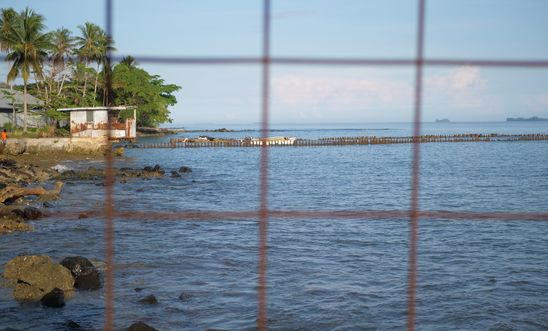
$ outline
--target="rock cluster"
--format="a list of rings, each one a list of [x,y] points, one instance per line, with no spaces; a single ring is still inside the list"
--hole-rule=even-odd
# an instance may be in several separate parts
[[[74,289],[85,290],[95,290],[101,288],[101,283],[99,271],[95,267],[88,259],[79,256],[66,258],[60,263],[54,263],[49,256],[35,256],[19,256],[9,261],[5,265],[3,275],[8,286],[13,286],[13,295],[16,300],[25,301],[40,301],[44,306],[53,307],[63,307],[65,304],[65,298],[71,295]]]
[[[113,169],[113,176],[118,179],[123,180],[134,178],[149,179],[157,177],[163,177],[166,172],[160,165],[157,164],[153,166],[146,166],[142,169],[138,169],[125,167],[117,169]],[[90,166],[88,169],[79,171],[73,170],[67,170],[57,174],[56,177],[61,180],[68,180],[72,181],[81,180],[104,180],[106,175],[104,169],[98,169]],[[192,172],[189,167],[184,166],[179,169],[180,173]],[[174,173],[178,175],[177,170],[170,171],[172,177],[181,177],[179,176],[173,176]]]
[[[99,271],[97,269],[87,258],[79,256],[75,256],[73,257],[67,257],[62,260],[61,264],[70,271],[75,280],[74,287],[80,290],[96,290],[101,288],[101,283]]]
[[[59,264],[55,263],[47,256],[19,256],[6,263],[4,270],[4,277],[13,284],[15,285],[13,293],[15,299],[22,300],[37,301],[56,288],[65,291],[72,291],[74,284],[74,279],[69,270]]]

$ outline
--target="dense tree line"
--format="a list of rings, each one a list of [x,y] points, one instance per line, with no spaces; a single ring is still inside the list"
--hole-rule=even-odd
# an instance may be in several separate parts
[[[79,35],[74,35],[67,28],[61,28],[54,31],[46,31],[44,17],[27,8],[18,12],[9,7],[0,11],[0,49],[9,65],[6,82],[11,89],[21,90],[26,95],[28,93],[44,101],[43,111],[54,123],[64,118],[65,114],[58,112],[57,108],[110,105],[126,105],[137,106],[137,126],[154,126],[170,121],[169,106],[175,105],[177,101],[173,93],[180,90],[179,86],[165,83],[159,76],[150,74],[143,69],[137,67],[134,58],[126,57],[119,63],[113,66],[107,61],[109,52],[115,51],[113,40],[96,24],[88,22],[78,27]],[[108,98],[105,83],[106,74],[112,78],[112,95]],[[23,103],[24,131],[27,131],[27,120],[28,106],[26,96]],[[23,85],[12,85],[17,78],[22,80]]]

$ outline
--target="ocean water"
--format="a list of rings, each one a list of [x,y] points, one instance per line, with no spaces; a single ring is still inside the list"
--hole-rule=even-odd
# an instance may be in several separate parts
[[[268,321],[270,330],[405,330],[408,247],[408,219],[387,219],[270,219],[268,242]],[[220,219],[195,221],[146,219],[115,219],[115,325],[121,330],[139,319],[161,330],[204,330],[212,327],[233,330],[255,330],[257,304],[256,289],[257,280],[258,226],[255,219],[228,220]],[[548,221],[420,220],[419,231],[417,307],[417,330],[548,330]],[[269,207],[278,210],[404,210],[409,209],[411,144],[392,145],[271,148],[269,154]],[[475,143],[431,143],[421,145],[421,182],[420,205],[423,210],[548,212],[548,141]],[[130,149],[115,165],[135,167],[159,164],[169,171],[187,165],[194,171],[179,178],[166,178],[117,184],[115,190],[116,209],[124,211],[251,211],[259,206],[259,148],[200,149]],[[99,262],[104,260],[103,219],[91,217],[87,219],[63,219],[49,218],[34,222],[35,232],[0,236],[0,264],[20,254],[46,254],[59,261],[65,256],[82,255]],[[104,292],[79,292],[61,309],[48,309],[13,301],[10,289],[0,288],[0,329],[39,330],[61,330],[68,319],[87,329],[103,329]],[[390,136],[411,135],[411,124],[335,125],[331,126],[279,126],[271,135],[309,138],[365,135]],[[548,133],[548,123],[518,122],[512,123],[432,123],[423,126],[424,134],[483,133]],[[95,182],[67,183],[54,211],[101,210],[105,189]],[[229,133],[203,133],[212,136],[260,136],[258,131]],[[154,294],[160,303],[153,306],[136,303],[147,294]],[[74,167],[97,165],[98,161],[87,164],[67,164]],[[145,138],[143,142],[169,140],[164,138]],[[202,133],[186,133],[179,136],[195,136]],[[185,292],[185,300],[178,299]]]

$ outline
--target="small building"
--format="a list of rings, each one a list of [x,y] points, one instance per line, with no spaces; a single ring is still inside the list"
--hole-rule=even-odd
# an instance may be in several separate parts
[[[5,126],[9,122],[13,127],[17,126],[22,127],[24,119],[23,110],[24,93],[19,91],[13,90],[6,88],[0,88],[0,128]],[[28,114],[27,117],[27,127],[41,127],[47,125],[47,118],[40,112],[41,107],[44,103],[43,101],[27,93]]]
[[[89,107],[67,108],[58,109],[59,112],[70,112],[70,127],[71,137],[109,137],[114,140],[132,140],[136,138],[136,107],[130,106],[118,106],[114,107]],[[112,128],[109,133],[109,117],[111,121]]]

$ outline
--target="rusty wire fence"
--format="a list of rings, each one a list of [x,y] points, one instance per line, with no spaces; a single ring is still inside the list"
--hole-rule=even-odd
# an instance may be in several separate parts
[[[462,211],[456,212],[419,209],[420,175],[421,156],[419,139],[411,140],[412,152],[410,208],[406,211],[397,210],[371,211],[317,211],[275,210],[269,209],[268,193],[269,189],[268,171],[269,165],[269,146],[263,143],[260,147],[259,192],[259,206],[257,210],[243,211],[157,212],[117,212],[114,205],[114,161],[112,152],[107,153],[105,157],[106,170],[104,210],[100,213],[104,218],[104,228],[106,256],[105,287],[105,309],[104,330],[113,330],[115,313],[114,304],[114,219],[118,217],[147,220],[204,220],[221,219],[228,220],[257,219],[259,227],[257,305],[257,330],[268,330],[267,306],[268,234],[269,220],[274,218],[297,219],[326,219],[343,220],[360,219],[364,220],[401,218],[408,219],[409,225],[407,294],[407,330],[414,330],[415,326],[417,289],[418,237],[419,220],[520,221],[548,221],[548,212],[484,212]],[[413,137],[421,136],[423,80],[423,70],[425,66],[443,66],[447,67],[469,65],[505,68],[548,68],[548,61],[464,59],[438,58],[424,58],[424,47],[426,0],[417,0],[416,53],[414,58],[393,59],[379,58],[349,58],[271,57],[271,0],[262,0],[262,57],[198,57],[134,56],[138,62],[149,64],[186,65],[231,65],[238,64],[261,66],[261,130],[264,141],[268,138],[269,130],[271,67],[276,65],[362,67],[366,66],[387,67],[411,67],[415,69],[414,86],[414,104]],[[113,4],[116,0],[105,0],[107,34],[113,37]],[[105,77],[109,106],[112,95],[112,82],[108,71]],[[121,58],[109,53],[107,59],[107,66]]]

